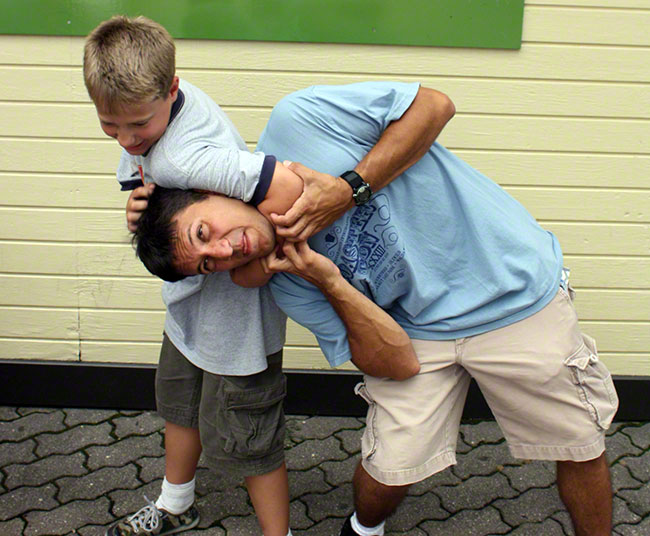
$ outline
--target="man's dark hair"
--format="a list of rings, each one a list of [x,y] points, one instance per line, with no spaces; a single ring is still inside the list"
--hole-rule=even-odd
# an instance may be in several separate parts
[[[177,214],[192,204],[204,200],[208,197],[207,193],[190,190],[170,189],[156,186],[152,194],[149,198],[147,207],[138,221],[137,228],[132,237],[132,242],[136,250],[136,254],[151,273],[166,281],[173,282],[178,281],[186,277],[174,268],[174,248],[177,237],[176,222],[173,221]]]

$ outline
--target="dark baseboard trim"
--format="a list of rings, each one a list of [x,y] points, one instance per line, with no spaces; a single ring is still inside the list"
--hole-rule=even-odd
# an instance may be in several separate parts
[[[0,392],[0,405],[11,406],[129,409],[150,410],[155,408],[154,386],[155,366],[72,362],[14,361],[0,360],[0,377],[3,383]],[[337,416],[365,416],[366,404],[360,397],[354,395],[353,388],[361,377],[358,373],[342,371],[311,371],[285,370],[288,380],[288,394],[285,404],[286,414]],[[620,400],[616,421],[650,421],[650,376],[615,376],[614,380]],[[493,419],[492,415],[476,383],[472,381],[463,416],[464,420],[479,419]]]

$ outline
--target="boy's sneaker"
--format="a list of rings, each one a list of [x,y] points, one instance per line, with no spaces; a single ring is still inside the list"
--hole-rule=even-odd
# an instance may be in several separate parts
[[[193,528],[197,526],[200,520],[200,515],[194,504],[183,513],[176,515],[157,508],[145,495],[145,499],[148,504],[134,514],[124,518],[110,526],[105,532],[105,536],[131,536],[137,534],[162,536],[176,534]]]

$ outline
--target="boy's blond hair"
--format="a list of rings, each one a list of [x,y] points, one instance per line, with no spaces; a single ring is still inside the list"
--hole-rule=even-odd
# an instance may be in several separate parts
[[[98,109],[108,112],[118,111],[121,106],[147,103],[159,97],[165,98],[170,90],[175,74],[175,47],[173,39],[164,27],[148,18],[141,16],[134,18],[118,15],[98,25],[87,37],[84,49],[83,71],[85,84],[89,94]]]

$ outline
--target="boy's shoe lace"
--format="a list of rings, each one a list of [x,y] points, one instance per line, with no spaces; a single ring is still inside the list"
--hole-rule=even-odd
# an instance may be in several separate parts
[[[194,504],[183,513],[176,515],[157,508],[156,505],[145,496],[147,505],[135,513],[120,520],[109,527],[106,531],[105,536],[131,536],[137,534],[163,536],[175,534],[194,528],[199,523],[200,517],[197,509]]]

